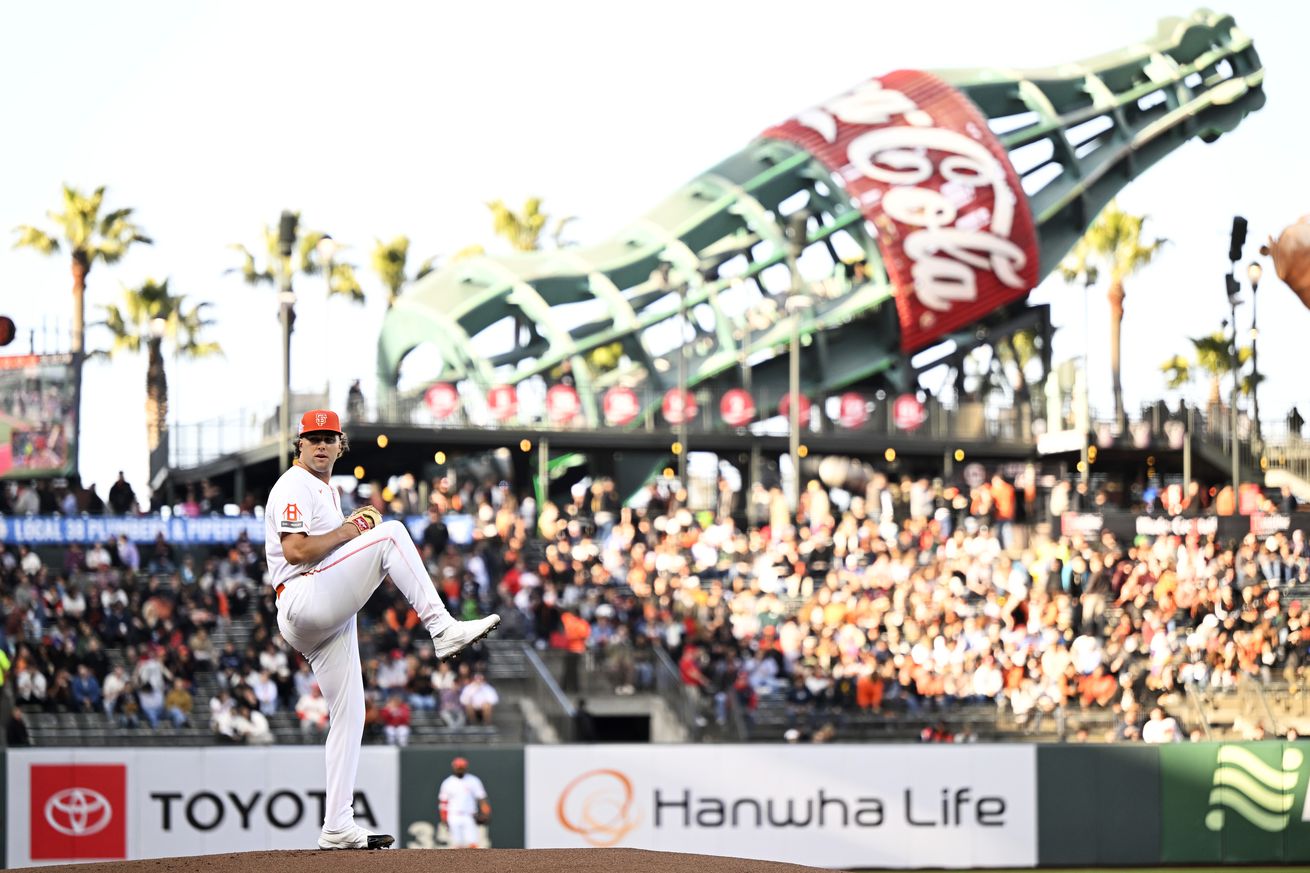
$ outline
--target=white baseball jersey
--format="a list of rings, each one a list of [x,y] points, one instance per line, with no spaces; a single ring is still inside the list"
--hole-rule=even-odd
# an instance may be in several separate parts
[[[266,554],[270,583],[274,586],[288,582],[313,567],[288,564],[284,555],[280,535],[284,533],[303,533],[309,535],[321,535],[340,527],[344,520],[336,490],[299,464],[293,464],[277,481],[270,493],[265,510]]]
[[[451,774],[442,782],[439,791],[439,801],[446,803],[447,817],[473,817],[477,811],[479,801],[487,799],[487,795],[482,782],[477,776],[466,773],[462,778]]]

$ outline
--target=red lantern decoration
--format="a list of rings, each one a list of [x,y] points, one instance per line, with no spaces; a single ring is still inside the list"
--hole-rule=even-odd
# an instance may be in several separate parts
[[[694,396],[690,391],[685,390],[680,392],[675,388],[667,391],[664,396],[662,404],[662,412],[665,419],[669,424],[677,425],[695,418],[698,411]]]
[[[622,386],[614,386],[609,389],[604,396],[603,403],[603,412],[605,420],[610,426],[623,426],[635,420],[640,410],[637,394],[630,388]]]
[[[750,393],[743,389],[737,388],[726,392],[720,400],[720,412],[724,422],[733,427],[742,427],[755,419],[756,411],[754,400]]]
[[[427,406],[435,418],[443,420],[451,416],[458,408],[460,399],[456,387],[449,383],[442,382],[430,386],[425,393],[424,398]]]
[[[517,395],[515,387],[511,385],[498,385],[491,388],[487,394],[487,400],[488,408],[494,418],[503,422],[513,418],[517,413]]]
[[[581,409],[580,400],[577,390],[570,385],[558,384],[547,390],[546,403],[547,413],[550,421],[556,424],[566,424],[572,421],[579,413]]]
[[[839,400],[838,423],[845,428],[852,429],[860,427],[866,423],[868,417],[867,408],[867,402],[864,396],[856,392],[846,392],[841,395]]]
[[[798,410],[798,421],[802,427],[808,423],[812,407],[812,403],[809,398],[802,394],[799,395]],[[783,395],[779,403],[778,413],[784,417],[788,417],[790,413],[790,392]]]
[[[895,399],[892,408],[892,417],[894,425],[899,429],[907,431],[914,431],[926,421],[926,413],[922,403],[914,394],[902,394]]]

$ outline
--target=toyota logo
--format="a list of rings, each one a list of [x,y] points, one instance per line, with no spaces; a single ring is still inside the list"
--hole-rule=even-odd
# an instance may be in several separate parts
[[[75,787],[62,790],[52,795],[45,804],[44,815],[47,823],[55,830],[64,835],[77,837],[93,835],[105,829],[113,819],[113,809],[107,798],[98,792],[90,789]]]

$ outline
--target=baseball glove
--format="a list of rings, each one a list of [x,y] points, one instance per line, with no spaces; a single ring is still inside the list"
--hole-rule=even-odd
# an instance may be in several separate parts
[[[474,816],[475,822],[481,824],[485,824],[489,822],[491,814],[491,807],[488,802],[484,801],[479,804]]]
[[[382,522],[382,518],[379,512],[371,506],[366,506],[354,511],[345,521],[357,527],[361,533],[365,532],[375,527]]]

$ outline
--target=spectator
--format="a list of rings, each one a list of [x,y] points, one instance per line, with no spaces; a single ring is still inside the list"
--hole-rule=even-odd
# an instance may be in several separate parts
[[[1168,716],[1161,707],[1154,707],[1151,711],[1149,720],[1141,727],[1141,738],[1143,742],[1153,744],[1182,742],[1182,732],[1177,722],[1172,716]]]
[[[119,471],[117,480],[111,485],[108,496],[109,506],[114,515],[126,515],[135,513],[137,505],[137,498],[131,486],[126,480],[123,471]]]
[[[78,667],[77,676],[73,679],[71,691],[74,707],[81,712],[95,712],[102,706],[102,693],[100,684],[88,666],[84,664]]]
[[[237,706],[231,720],[232,732],[237,742],[249,745],[268,745],[274,743],[275,739],[267,719],[261,711],[243,704]]]
[[[129,680],[125,670],[122,665],[115,665],[105,680],[103,687],[103,706],[106,715],[112,717],[118,709],[120,695],[128,688]]]
[[[494,706],[499,703],[500,698],[494,687],[487,680],[481,672],[474,674],[471,680],[460,693],[459,702],[463,706],[468,723],[475,724],[491,725]]]
[[[187,688],[184,679],[176,678],[164,701],[164,705],[168,715],[175,727],[180,728],[189,724],[190,716],[193,706],[193,696]]]
[[[165,696],[162,688],[151,685],[136,686],[136,699],[140,709],[152,729],[156,729],[165,709]]]
[[[6,726],[6,739],[8,747],[18,747],[30,745],[30,738],[23,710],[15,708],[10,714],[9,720]]]
[[[235,722],[236,704],[228,690],[221,688],[209,702],[210,712],[210,729],[221,742],[238,743],[242,741],[238,734]]]
[[[296,715],[299,720],[302,736],[315,740],[319,739],[326,733],[329,716],[327,704],[318,686],[313,684],[309,694],[301,697],[296,706]]]
[[[394,691],[381,711],[381,720],[386,741],[389,745],[407,746],[411,731],[411,710],[399,691]]]

